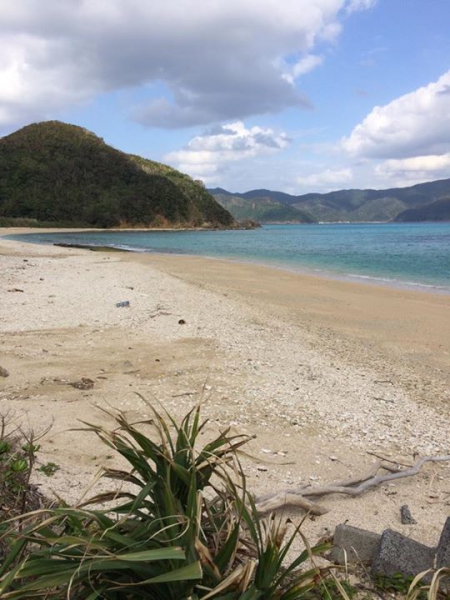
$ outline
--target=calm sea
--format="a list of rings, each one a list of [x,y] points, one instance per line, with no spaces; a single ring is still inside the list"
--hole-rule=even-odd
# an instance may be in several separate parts
[[[332,224],[310,225],[273,225],[250,231],[220,231],[122,232],[38,233],[13,237],[29,242],[51,244],[57,242],[108,246],[135,251],[195,255],[258,263],[286,269],[383,284],[428,289],[450,293],[450,223],[421,223],[417,224]]]

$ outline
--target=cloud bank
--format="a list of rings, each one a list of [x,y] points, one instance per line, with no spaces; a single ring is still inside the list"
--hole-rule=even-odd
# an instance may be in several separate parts
[[[383,106],[376,106],[361,123],[356,126],[348,137],[341,139],[340,147],[346,151],[351,158],[356,159],[362,167],[372,165],[372,176],[378,183],[378,187],[401,187],[448,177],[450,166],[450,71],[446,71],[439,79],[400,97]]]
[[[396,99],[384,106],[376,106],[360,124],[356,126],[349,137],[344,139],[342,143],[343,148],[354,156],[371,158],[392,159],[410,158],[416,156],[438,155],[450,151],[450,70],[439,78],[439,80]]]
[[[307,107],[309,103],[295,87],[294,80],[320,64],[322,58],[312,52],[317,46],[333,40],[340,31],[340,21],[347,11],[364,10],[373,4],[372,0],[233,0],[226,1],[172,0],[147,2],[143,0],[24,0],[0,0],[0,126],[33,119],[54,117],[55,112],[89,101],[98,94],[128,88],[136,92],[138,99],[132,111],[133,117],[143,124],[156,127],[175,128],[243,118],[249,115],[275,113],[287,107]]]

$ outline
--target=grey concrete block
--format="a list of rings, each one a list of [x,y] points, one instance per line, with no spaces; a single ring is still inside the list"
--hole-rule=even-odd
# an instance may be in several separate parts
[[[448,517],[446,521],[442,532],[440,538],[437,549],[437,556],[436,565],[438,569],[444,567],[450,567],[450,517]]]
[[[381,535],[372,532],[346,525],[337,525],[333,539],[333,547],[330,556],[331,560],[336,564],[355,563],[353,562],[364,563],[371,563],[378,549],[381,537]]]
[[[379,548],[372,565],[372,575],[392,576],[397,573],[401,573],[406,576],[414,576],[433,567],[434,560],[436,553],[436,549],[428,547],[420,543],[410,539],[397,532],[387,529],[382,534]]]

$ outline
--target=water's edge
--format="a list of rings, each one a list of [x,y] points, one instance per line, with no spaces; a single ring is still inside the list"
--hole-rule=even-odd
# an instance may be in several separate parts
[[[301,226],[267,226],[260,230],[248,231],[203,231],[199,232],[183,231],[93,231],[29,233],[6,235],[5,239],[41,244],[58,244],[149,253],[189,255],[249,264],[255,264],[302,274],[337,280],[431,293],[450,294],[450,223],[444,224],[397,225],[377,224]]]

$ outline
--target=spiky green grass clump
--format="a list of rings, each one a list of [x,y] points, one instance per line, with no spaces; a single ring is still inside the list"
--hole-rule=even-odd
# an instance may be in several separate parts
[[[199,436],[204,428],[198,408],[189,413],[179,425],[169,415],[161,416],[154,408],[152,421],[131,424],[122,413],[114,416],[117,427],[112,431],[96,425],[84,425],[130,464],[130,470],[105,469],[104,476],[120,482],[120,489],[98,495],[82,505],[72,508],[62,506],[25,514],[11,522],[2,539],[9,549],[0,568],[0,598],[5,599],[92,600],[105,599],[192,600],[214,598],[218,600],[297,600],[322,582],[327,573],[313,564],[300,570],[313,555],[324,550],[325,546],[309,548],[305,539],[305,551],[287,561],[294,540],[301,535],[298,528],[288,534],[288,525],[272,517],[264,519],[258,515],[252,497],[246,489],[245,477],[237,457],[237,450],[248,441],[248,436],[230,436],[227,430],[198,450]],[[144,435],[142,426],[153,426],[156,435]]]

